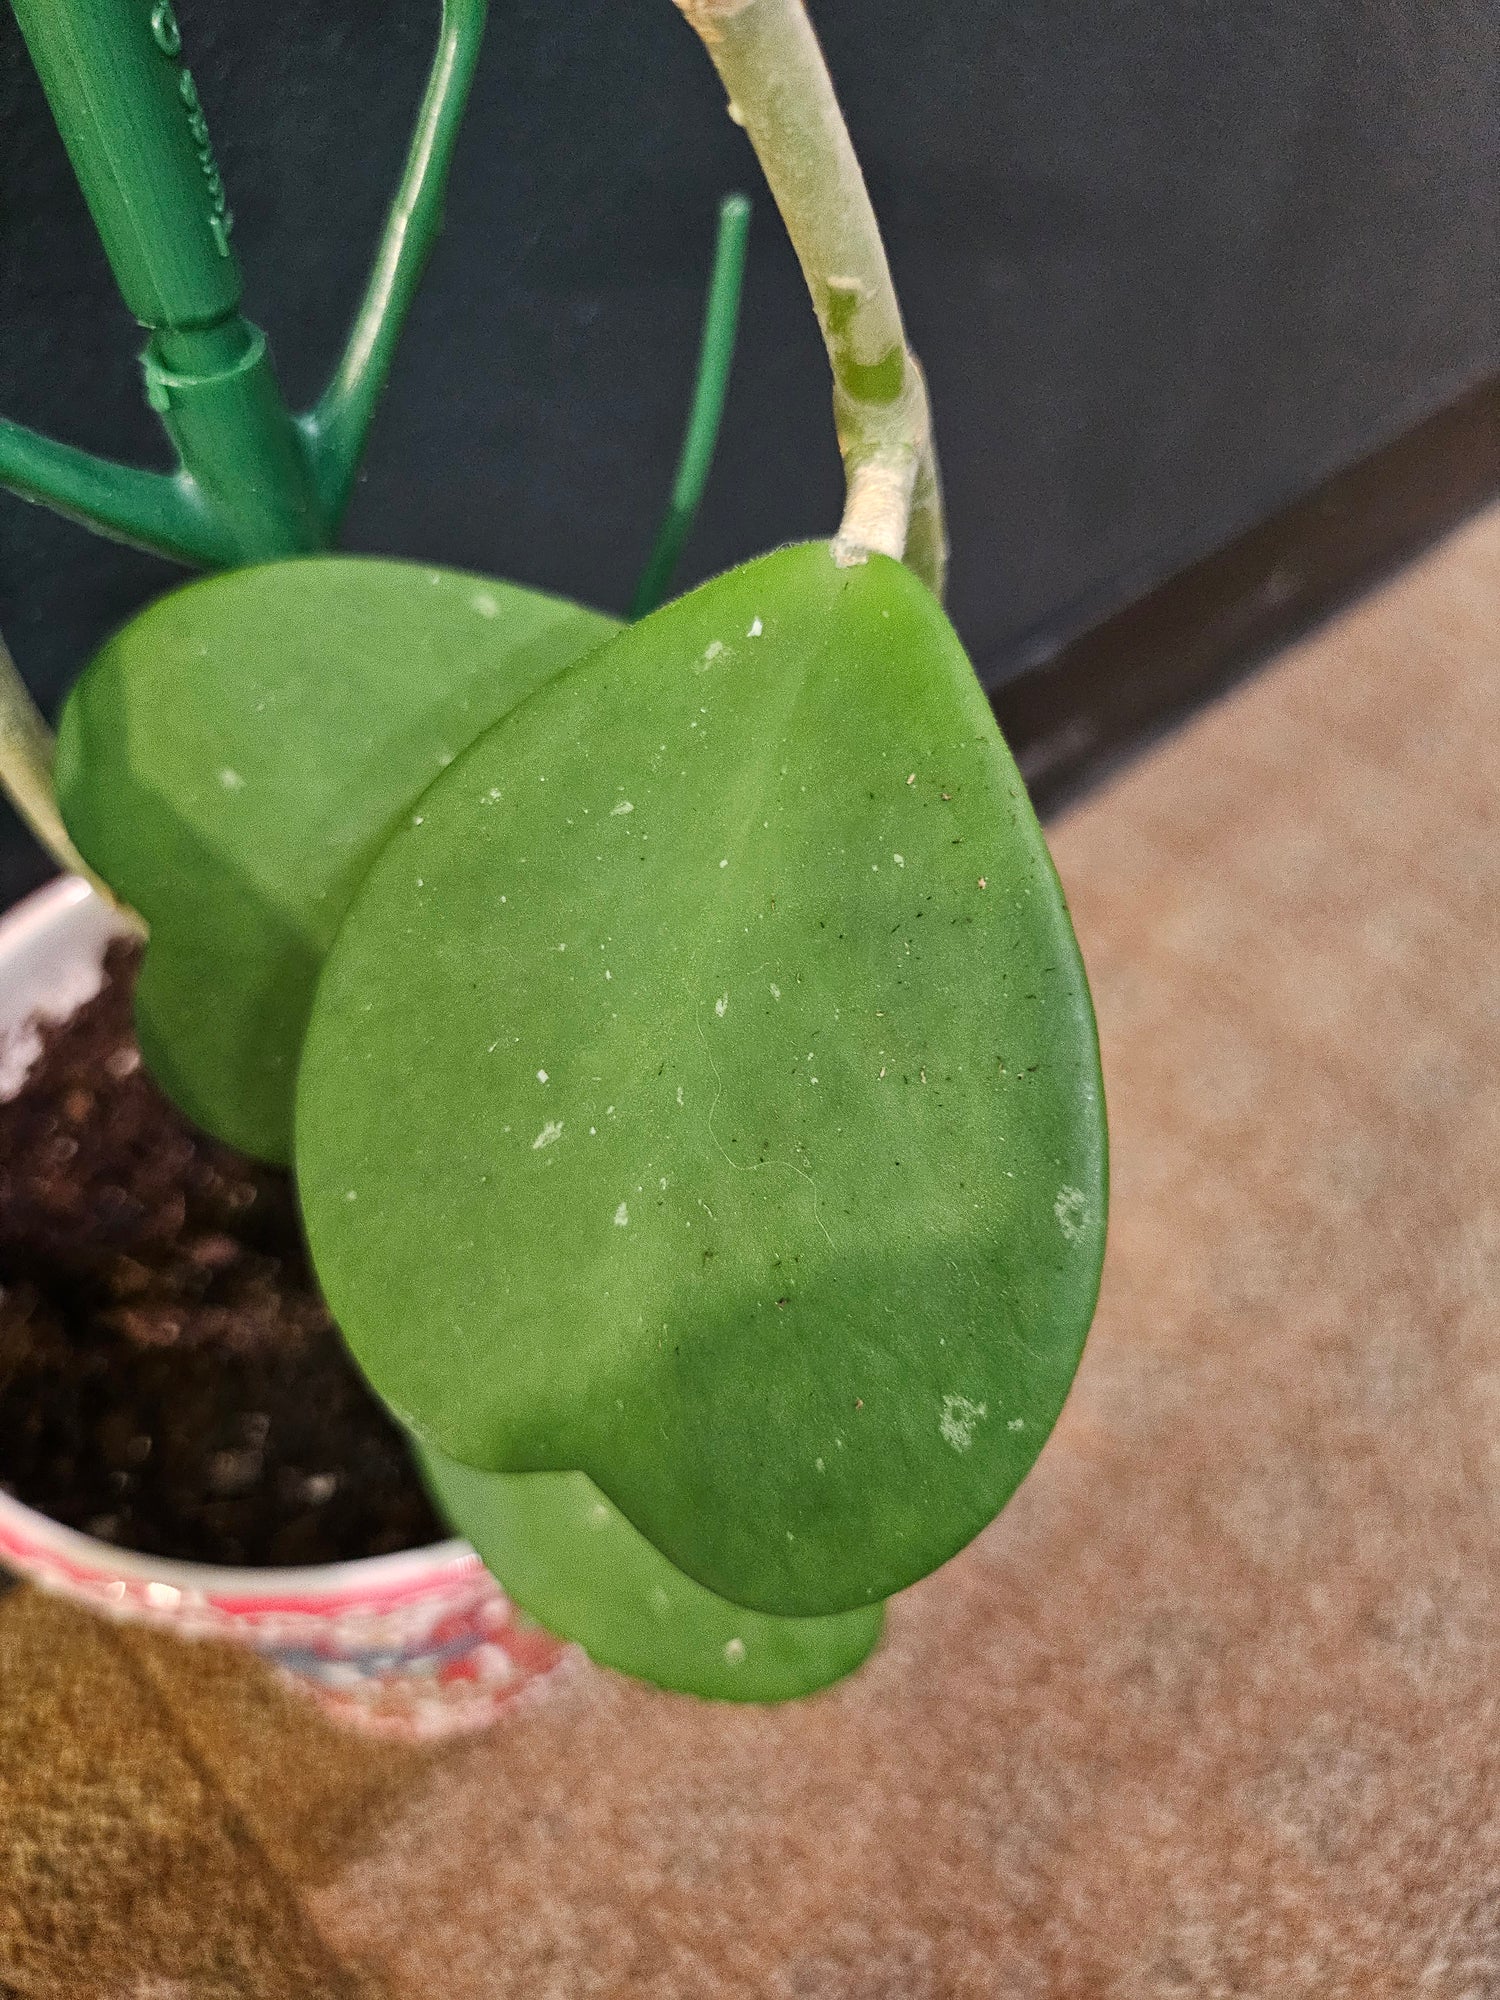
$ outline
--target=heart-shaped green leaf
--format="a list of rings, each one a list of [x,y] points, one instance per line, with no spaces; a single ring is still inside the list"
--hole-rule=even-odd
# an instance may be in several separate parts
[[[1105,1129],[1093,1019],[1082,965],[1046,846],[987,704],[942,609],[904,567],[883,558],[842,570],[821,543],[760,558],[664,608],[559,676],[480,739],[421,799],[361,885],[321,978],[302,1064],[297,1162],[314,1261],[342,1328],[372,1381],[410,1427],[462,1462],[490,1471],[583,1470],[673,1563],[722,1597],[775,1614],[828,1614],[888,1596],[952,1554],[995,1514],[1034,1460],[1070,1385],[1096,1297],[1105,1231]]]
[[[91,865],[146,918],[152,931],[135,1002],[143,1050],[161,1083],[195,1122],[245,1151],[281,1163],[289,1159],[296,1064],[316,973],[353,888],[399,814],[475,736],[558,669],[617,630],[616,621],[552,597],[480,577],[373,559],[316,557],[226,573],[173,592],[138,615],[98,653],[70,695],[58,733],[57,788],[68,830]]]
[[[809,1694],[847,1675],[867,1657],[879,1636],[884,1608],[872,1605],[826,1618],[784,1619],[746,1610],[715,1596],[674,1568],[581,1473],[488,1474],[470,1469],[418,1445],[419,1462],[440,1506],[515,1601],[548,1630],[579,1643],[594,1661],[672,1690],[720,1699],[773,1703]]]

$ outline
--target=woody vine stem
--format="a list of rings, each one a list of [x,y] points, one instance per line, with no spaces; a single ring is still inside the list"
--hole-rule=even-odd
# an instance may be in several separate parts
[[[871,550],[904,560],[939,597],[943,590],[947,552],[940,487],[924,378],[907,340],[879,228],[824,59],[802,0],[674,0],[701,39],[729,95],[730,114],[747,132],[797,252],[827,348],[833,375],[835,420],[846,474],[846,506],[833,554],[843,564],[861,561]]]
[[[105,900],[116,906],[131,921],[139,923],[86,864],[69,837],[58,809],[52,779],[54,736],[27,689],[4,641],[0,636],[0,787],[42,846],[63,871],[83,876]]]

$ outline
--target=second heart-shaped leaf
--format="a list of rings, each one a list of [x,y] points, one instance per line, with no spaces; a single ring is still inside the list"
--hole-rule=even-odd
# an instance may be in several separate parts
[[[1084,972],[1046,846],[983,694],[941,608],[906,569],[881,557],[844,570],[819,543],[762,557],[667,606],[557,677],[478,740],[406,815],[355,897],[319,984],[299,1085],[296,1162],[314,1262],[347,1339],[374,1384],[408,1426],[460,1462],[491,1472],[583,1471],[677,1567],[720,1596],[772,1614],[830,1614],[886,1597],[943,1562],[994,1516],[1038,1454],[1071,1382],[1096,1297],[1105,1234],[1105,1133],[1095,1031]]]
[[[579,1643],[595,1662],[676,1691],[717,1699],[777,1703],[827,1687],[862,1664],[880,1635],[882,1606],[864,1607],[827,1618],[779,1618],[749,1611],[716,1597],[671,1565],[581,1473],[492,1474],[474,1471],[418,1444],[417,1457],[438,1503],[520,1607],[555,1634]]]
[[[73,840],[96,871],[147,919],[151,934],[136,993],[137,1029],[151,1069],[190,1118],[243,1151],[284,1164],[290,1157],[295,1070],[315,976],[351,893],[399,814],[473,738],[565,664],[618,630],[616,621],[556,598],[478,576],[367,558],[306,558],[235,571],[189,585],[153,603],[102,648],[71,693],[61,719],[55,775],[60,804]]]

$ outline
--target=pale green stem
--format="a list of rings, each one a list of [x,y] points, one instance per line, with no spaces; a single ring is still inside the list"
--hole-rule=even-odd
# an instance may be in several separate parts
[[[846,507],[833,552],[840,563],[860,562],[871,550],[902,558],[940,595],[946,569],[946,541],[927,395],[920,368],[909,348],[879,228],[824,59],[802,0],[675,0],[702,40],[729,94],[731,114],[749,135],[798,255],[824,337],[834,378],[834,410],[847,484]]]
[[[86,863],[70,839],[58,809],[52,779],[54,741],[52,733],[35,704],[5,644],[0,637],[0,784],[21,818],[62,870],[84,877],[102,897],[118,909],[144,933],[142,921],[126,908]]]

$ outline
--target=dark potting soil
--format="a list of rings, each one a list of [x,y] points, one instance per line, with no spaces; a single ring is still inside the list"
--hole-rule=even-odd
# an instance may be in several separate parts
[[[137,1552],[230,1565],[302,1565],[381,1554],[442,1539],[447,1532],[428,1502],[401,1436],[360,1380],[321,1301],[306,1261],[289,1180],[198,1133],[163,1097],[141,1063],[130,1020],[137,949],[114,945],[100,994],[65,1022],[42,1027],[43,1051],[18,1096],[0,1106],[0,1486],[56,1520]]]

